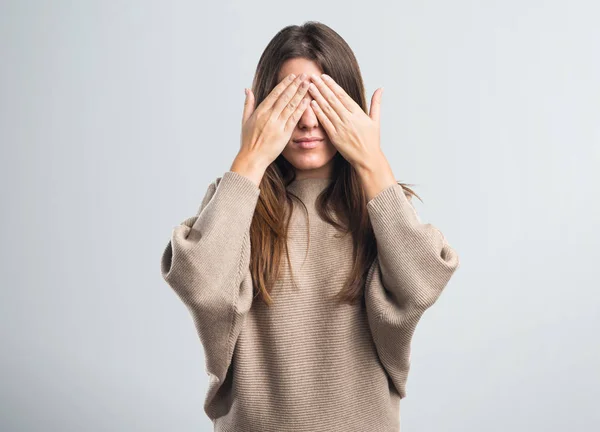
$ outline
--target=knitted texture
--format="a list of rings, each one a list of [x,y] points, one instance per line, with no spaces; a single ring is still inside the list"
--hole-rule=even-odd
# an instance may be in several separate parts
[[[352,267],[352,239],[319,218],[314,204],[317,197],[331,179],[297,179],[287,187],[307,205],[309,233],[304,209],[295,202],[288,237],[294,284],[285,257],[282,272],[271,293],[275,303],[270,307],[253,298],[252,278],[249,268],[251,250],[249,230],[261,190],[248,178],[231,170],[210,183],[196,215],[188,218],[175,227],[161,258],[161,275],[188,308],[204,350],[209,383],[203,409],[219,432],[398,432],[400,427],[399,401],[405,397],[412,336],[421,317],[436,301],[459,265],[459,257],[438,229],[422,222],[399,184],[393,184],[368,201],[367,208],[376,239],[378,255],[369,270],[365,288],[365,305],[339,304],[331,297],[341,289]]]

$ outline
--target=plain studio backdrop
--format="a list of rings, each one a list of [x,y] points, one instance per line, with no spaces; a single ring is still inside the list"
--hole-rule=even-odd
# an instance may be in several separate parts
[[[415,201],[422,220],[438,226],[459,254],[462,264],[435,305],[425,314],[414,335],[407,397],[401,401],[401,431],[472,432],[600,430],[600,367],[600,226],[600,52],[599,7],[595,1],[485,1],[325,2],[21,1],[0,2],[2,251],[0,431],[210,431],[212,426],[202,407],[208,382],[203,351],[188,311],[160,276],[159,260],[173,227],[196,211],[210,181],[227,171],[239,147],[244,88],[250,86],[257,60],[270,39],[284,26],[314,20],[326,23],[346,39],[360,61],[369,103],[374,90],[382,85],[382,147],[398,180],[414,184],[425,203]]]

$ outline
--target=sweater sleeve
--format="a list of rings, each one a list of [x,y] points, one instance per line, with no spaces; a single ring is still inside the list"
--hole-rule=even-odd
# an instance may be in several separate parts
[[[206,370],[210,380],[204,406],[206,410],[224,382],[232,359],[233,350],[247,313],[251,307],[253,296],[253,287],[249,269],[250,257],[250,245],[249,230],[260,192],[259,187],[248,178],[234,171],[228,171],[210,184],[196,215],[188,218],[173,228],[171,237],[161,257],[161,275],[187,307],[192,317],[204,350]],[[217,414],[206,411],[209,417],[214,418]]]
[[[401,398],[406,396],[405,388],[410,365],[410,350],[411,340],[417,324],[426,309],[433,305],[459,265],[459,258],[456,251],[452,249],[441,232],[431,224],[422,223],[412,204],[405,194],[401,185],[396,183],[388,187],[367,202],[367,209],[377,244],[377,255],[367,275],[365,290],[365,303],[369,325],[379,357]]]

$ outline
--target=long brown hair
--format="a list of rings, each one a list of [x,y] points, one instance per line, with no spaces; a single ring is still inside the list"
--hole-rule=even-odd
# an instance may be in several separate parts
[[[278,73],[284,62],[294,58],[303,58],[315,62],[323,72],[329,75],[368,113],[364,87],[358,63],[351,49],[341,36],[328,26],[316,21],[308,21],[301,25],[290,25],[279,31],[269,43],[260,57],[252,86],[257,107],[278,83]],[[251,256],[250,268],[255,289],[255,298],[260,297],[269,307],[274,299],[270,294],[273,286],[280,274],[284,251],[292,273],[289,254],[286,241],[293,199],[305,207],[301,200],[286,188],[295,178],[294,167],[280,154],[268,167],[260,183],[260,195],[250,228]],[[337,228],[342,233],[351,233],[353,241],[353,262],[351,274],[336,296],[338,301],[352,303],[363,300],[364,285],[368,271],[376,256],[376,243],[366,207],[366,199],[360,180],[351,164],[338,152],[334,155],[332,181],[317,198],[315,205],[320,217]],[[418,195],[404,184],[399,182],[407,196]]]

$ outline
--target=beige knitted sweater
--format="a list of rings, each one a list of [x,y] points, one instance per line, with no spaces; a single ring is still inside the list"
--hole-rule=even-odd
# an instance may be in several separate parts
[[[369,201],[367,206],[377,243],[378,255],[369,271],[365,291],[365,306],[342,305],[328,298],[340,290],[350,270],[352,250],[351,235],[336,237],[337,231],[318,217],[314,204],[316,197],[328,185],[329,179],[299,179],[287,186],[307,205],[310,222],[310,247],[305,259],[308,238],[305,211],[295,202],[288,241],[292,266],[298,286],[293,285],[287,264],[283,266],[283,274],[272,292],[274,303],[270,308],[260,301],[253,301],[253,288],[249,267],[250,253],[249,228],[261,190],[250,179],[233,171],[228,171],[211,183],[196,215],[185,220],[175,227],[161,258],[161,275],[188,308],[205,352],[206,370],[210,381],[203,408],[214,424],[214,430],[224,432],[398,432],[400,425],[399,401],[407,394],[405,389],[410,363],[410,343],[416,326],[426,309],[433,305],[459,265],[459,258],[440,231],[430,224],[423,224],[399,184],[391,185]]]

